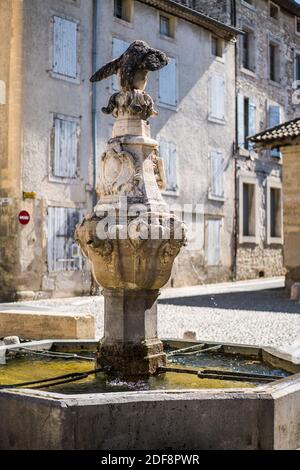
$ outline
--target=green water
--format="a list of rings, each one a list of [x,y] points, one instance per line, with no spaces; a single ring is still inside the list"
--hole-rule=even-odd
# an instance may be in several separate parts
[[[118,392],[144,390],[168,390],[226,388],[252,388],[259,384],[239,381],[230,381],[211,379],[200,379],[197,375],[168,372],[142,380],[132,381],[112,377],[102,373],[92,374],[87,377],[75,382],[44,388],[40,386],[41,390],[67,394],[82,393]],[[53,378],[60,375],[77,372],[93,371],[94,365],[93,361],[73,359],[48,358],[33,356],[27,354],[7,359],[7,365],[0,365],[0,385],[7,385],[47,378]],[[179,368],[187,367],[191,369],[199,370],[207,368],[213,369],[237,371],[241,372],[276,375],[280,378],[289,374],[281,370],[276,370],[259,361],[255,361],[244,358],[229,357],[208,353],[204,353],[198,356],[172,357],[167,366]]]

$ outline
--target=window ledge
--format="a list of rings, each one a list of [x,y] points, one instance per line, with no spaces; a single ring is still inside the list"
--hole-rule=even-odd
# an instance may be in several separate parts
[[[217,196],[213,194],[210,191],[208,194],[208,199],[210,200],[219,202],[224,203],[225,201],[225,200],[224,196]]]
[[[177,105],[178,104],[174,105],[163,103],[159,101],[158,102],[158,106],[163,108],[168,109],[174,112],[178,112]]]
[[[169,196],[178,197],[179,195],[179,191],[177,190],[165,190],[160,193],[164,196]]]
[[[239,148],[238,146],[238,152],[239,156],[243,156],[244,157],[250,158],[250,152],[249,150],[245,148],[240,146]]]
[[[269,80],[270,85],[272,85],[276,87],[280,88],[282,87],[280,79],[279,81],[275,81],[270,79]]]
[[[275,245],[273,244],[279,245],[283,245],[283,237],[268,237],[267,242],[268,245]]]
[[[61,177],[50,175],[49,174],[49,178],[48,178],[50,183],[68,184],[71,185],[79,185],[81,180],[80,180],[79,176],[71,177]]]
[[[113,21],[128,28],[133,29],[134,27],[134,25],[132,21],[128,21],[120,18],[118,18],[114,16],[113,19]]]
[[[49,73],[52,78],[62,80],[71,83],[75,84],[79,84],[81,83],[80,78],[79,76],[75,78],[66,76],[55,72],[52,70],[50,70]]]
[[[248,236],[240,235],[239,238],[239,243],[242,244],[248,244],[246,243],[254,244],[258,244],[258,241],[256,236]]]
[[[243,0],[241,0],[242,5],[248,8],[253,11],[256,11],[256,9],[255,5],[252,5]]]
[[[244,74],[248,76],[251,76],[253,78],[257,78],[256,72],[251,70],[244,67],[241,67],[240,71]]]
[[[160,39],[166,40],[173,43],[175,42],[175,38],[174,36],[170,36],[162,34],[159,34]]]
[[[209,115],[208,117],[208,121],[212,122],[213,123],[222,125],[226,125],[226,123],[227,123],[225,118],[221,119],[214,117]]]

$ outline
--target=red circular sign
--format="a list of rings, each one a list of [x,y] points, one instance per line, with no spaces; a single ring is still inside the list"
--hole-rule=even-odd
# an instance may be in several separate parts
[[[19,212],[18,219],[21,224],[24,225],[28,224],[30,220],[30,215],[27,211],[23,210]]]

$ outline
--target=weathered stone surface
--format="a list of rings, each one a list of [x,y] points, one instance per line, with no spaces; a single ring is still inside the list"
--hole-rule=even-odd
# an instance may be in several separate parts
[[[92,83],[118,73],[122,91],[112,96],[104,113],[112,113],[117,119],[113,129],[113,134],[100,161],[100,169],[99,200],[92,214],[88,215],[76,229],[75,237],[84,255],[91,261],[94,278],[104,288],[105,306],[104,338],[99,347],[97,365],[113,372],[129,375],[147,375],[155,373],[157,368],[165,363],[162,344],[157,337],[157,307],[156,302],[158,291],[170,278],[173,263],[181,248],[186,242],[185,226],[174,214],[170,212],[160,193],[160,189],[164,187],[164,174],[162,162],[159,157],[157,142],[150,138],[150,129],[145,120],[154,113],[152,98],[144,93],[148,71],[158,70],[169,63],[166,55],[160,51],[152,49],[143,41],[134,41],[121,57],[105,65],[91,79]]]

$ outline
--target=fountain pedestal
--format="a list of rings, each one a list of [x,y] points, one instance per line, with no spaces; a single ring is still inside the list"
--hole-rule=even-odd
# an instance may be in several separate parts
[[[173,262],[185,240],[185,227],[168,208],[160,193],[165,181],[162,161],[159,156],[158,143],[150,137],[150,127],[146,120],[154,113],[152,99],[141,89],[136,89],[136,82],[133,76],[132,90],[124,90],[112,96],[108,107],[103,112],[111,112],[116,118],[111,138],[100,160],[99,200],[92,214],[87,215],[83,221],[76,229],[76,239],[83,253],[91,261],[93,277],[104,288],[105,308],[104,338],[99,344],[97,360],[97,367],[103,367],[112,372],[124,375],[147,375],[155,373],[158,367],[166,364],[162,346],[157,335],[157,299],[160,289],[168,280],[171,274]],[[166,65],[167,60],[163,53],[153,50],[154,67]],[[138,41],[131,46],[145,49],[145,44]],[[142,78],[146,75],[142,65]]]

